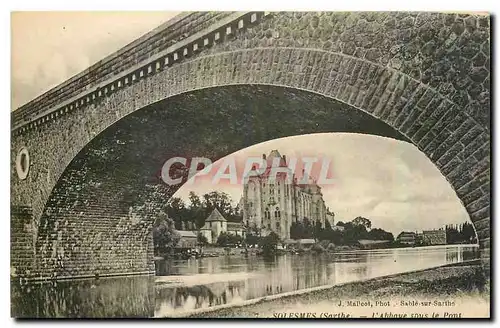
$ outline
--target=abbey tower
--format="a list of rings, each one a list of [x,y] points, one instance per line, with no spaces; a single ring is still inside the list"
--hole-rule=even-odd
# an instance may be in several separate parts
[[[333,214],[329,213],[324,201],[320,186],[318,186],[315,180],[309,177],[297,177],[288,167],[286,156],[282,155],[276,150],[272,150],[269,156],[262,154],[267,166],[265,171],[260,174],[251,176],[244,183],[242,202],[243,218],[243,224],[249,227],[254,227],[261,230],[263,236],[272,231],[276,232],[282,239],[290,238],[290,227],[293,222],[308,219],[313,225],[318,219],[324,228],[326,220],[333,226]],[[276,176],[270,172],[278,165],[279,170]]]

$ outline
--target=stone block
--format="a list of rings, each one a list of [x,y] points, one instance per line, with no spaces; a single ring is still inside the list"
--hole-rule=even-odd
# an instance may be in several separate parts
[[[484,194],[486,195],[483,195],[479,198],[474,200],[470,203],[465,203],[466,208],[469,213],[473,213],[480,210],[490,204],[490,195],[488,194]]]
[[[478,231],[485,230],[489,230],[490,228],[490,217],[488,217],[481,220],[478,220],[474,222],[475,230]]]
[[[478,135],[478,136],[465,146],[464,151],[464,157],[467,158],[483,147],[489,147],[489,139],[487,135],[483,132]]]

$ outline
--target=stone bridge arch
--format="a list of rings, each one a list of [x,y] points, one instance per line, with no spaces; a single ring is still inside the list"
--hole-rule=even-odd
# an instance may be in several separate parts
[[[160,64],[161,58],[137,69],[127,75],[118,76],[104,86],[15,131],[12,144],[12,205],[27,206],[32,210],[34,238],[36,242],[39,221],[56,184],[64,177],[65,170],[80,152],[97,136],[117,122],[138,110],[173,97],[204,89],[240,85],[266,85],[301,90],[329,98],[364,112],[392,127],[424,152],[448,180],[467,210],[479,236],[482,253],[489,269],[490,221],[490,158],[489,113],[489,76],[489,39],[480,33],[485,24],[483,18],[474,16],[440,15],[426,17],[447,24],[449,17],[453,18],[442,45],[434,43],[436,50],[445,47],[447,42],[459,42],[464,34],[468,32],[467,40],[477,38],[479,46],[458,48],[458,54],[449,54],[449,62],[453,58],[460,62],[463,53],[474,75],[463,76],[459,66],[448,82],[436,83],[441,76],[437,73],[429,73],[422,67],[443,64],[437,60],[416,64],[420,78],[416,78],[401,59],[397,65],[392,58],[385,60],[382,46],[365,49],[363,56],[357,54],[356,37],[353,33],[359,25],[354,22],[352,15],[345,16],[344,22],[351,25],[349,38],[339,30],[337,43],[328,45],[328,41],[317,44],[318,33],[336,33],[327,28],[309,29],[321,25],[323,14],[302,14],[305,26],[299,33],[292,30],[294,13],[274,16],[252,29],[238,31],[239,21],[219,31],[227,39],[201,53],[175,52],[171,60],[179,62],[171,66]],[[426,44],[435,39],[438,27],[418,28],[418,16],[402,14],[388,18],[394,20],[401,15],[402,24],[408,24],[407,29],[436,32],[426,37]],[[27,178],[23,180],[17,176],[16,158],[20,149],[28,149],[31,165]],[[141,237],[136,241],[144,245],[141,255],[148,254],[142,265],[147,269],[151,253],[149,241]],[[65,229],[56,225],[49,239],[58,240]],[[400,22],[395,21],[393,26],[388,28],[404,41],[407,36],[398,34]],[[379,17],[372,19],[365,18],[366,25],[363,29],[370,31]],[[148,224],[133,228],[142,231],[141,236],[148,235]],[[477,68],[467,56],[479,61]],[[290,20],[288,25],[278,23],[285,18]],[[58,252],[49,250],[51,259]],[[463,78],[468,80],[462,84],[456,82]],[[398,46],[397,41],[390,48]]]

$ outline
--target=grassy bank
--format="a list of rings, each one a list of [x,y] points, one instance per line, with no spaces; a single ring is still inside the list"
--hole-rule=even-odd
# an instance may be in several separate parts
[[[458,266],[448,266],[420,271],[411,273],[401,274],[358,282],[350,283],[326,289],[315,290],[299,294],[295,294],[276,298],[269,300],[264,299],[254,304],[229,307],[189,315],[193,318],[234,318],[238,317],[251,318],[259,317],[276,318],[281,315],[286,316],[289,312],[315,313],[321,310],[316,317],[321,317],[322,313],[338,313],[342,311],[348,314],[354,312],[361,313],[363,309],[339,307],[340,300],[354,300],[378,302],[391,302],[390,308],[383,308],[376,311],[385,311],[389,309],[394,312],[408,313],[409,308],[401,308],[397,302],[401,300],[453,301],[454,305],[449,309],[459,311],[459,316],[470,317],[476,312],[479,316],[484,316],[489,307],[489,283],[485,279],[479,266],[473,265],[460,265]],[[434,308],[423,309],[417,308],[419,315],[423,315]],[[365,309],[364,315],[371,315],[376,309]],[[481,306],[476,310],[472,310],[471,306]],[[473,314],[464,312],[464,308]]]

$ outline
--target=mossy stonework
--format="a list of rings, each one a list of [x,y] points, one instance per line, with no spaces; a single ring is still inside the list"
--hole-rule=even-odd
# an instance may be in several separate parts
[[[375,134],[411,142],[430,159],[447,179],[468,212],[478,234],[484,268],[489,271],[490,233],[490,18],[482,15],[427,13],[282,13],[246,12],[242,13],[191,13],[157,29],[76,77],[13,112],[11,160],[12,246],[12,266],[16,273],[34,277],[70,277],[113,274],[149,273],[154,271],[151,226],[157,204],[166,201],[176,190],[161,183],[157,175],[164,161],[173,155],[202,156],[215,160],[244,147],[270,139],[306,133],[342,131]]]

